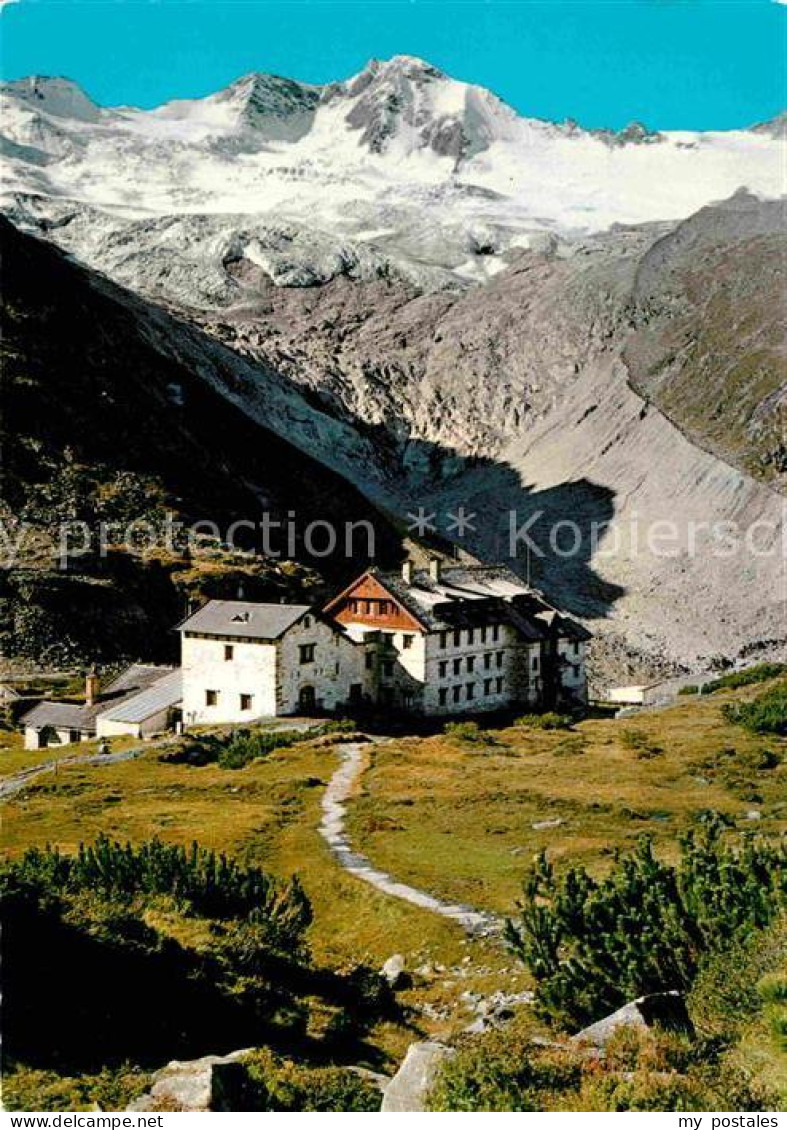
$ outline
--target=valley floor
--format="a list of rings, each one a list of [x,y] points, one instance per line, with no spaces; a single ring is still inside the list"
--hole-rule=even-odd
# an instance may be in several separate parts
[[[723,719],[721,708],[727,700],[752,698],[760,687],[693,698],[625,720],[588,719],[567,730],[549,731],[526,725],[474,734],[395,739],[362,745],[363,773],[351,784],[346,821],[350,846],[397,880],[447,901],[505,917],[514,911],[523,873],[533,856],[544,848],[558,864],[583,863],[599,874],[611,865],[616,850],[631,848],[642,831],[653,835],[660,855],[675,856],[680,836],[707,810],[718,810],[731,826],[775,836],[787,830],[787,739],[753,735]],[[378,970],[392,954],[401,953],[415,978],[398,997],[403,1007],[398,1018],[381,1021],[368,1037],[370,1064],[391,1072],[412,1040],[453,1036],[474,1020],[474,994],[520,993],[533,986],[527,973],[496,937],[471,937],[454,921],[379,890],[345,870],[320,834],[325,790],[340,764],[337,747],[313,742],[275,751],[239,770],[163,762],[161,747],[150,746],[136,759],[110,764],[70,764],[37,778],[3,805],[5,853],[14,858],[33,845],[55,844],[68,853],[104,833],[122,841],[142,842],[152,836],[180,844],[198,843],[285,877],[297,873],[315,910],[308,938],[316,964],[341,970],[361,961]],[[156,926],[188,946],[194,927],[188,917],[157,918]],[[23,752],[8,751],[7,774],[18,772]],[[91,752],[68,746],[60,753]]]

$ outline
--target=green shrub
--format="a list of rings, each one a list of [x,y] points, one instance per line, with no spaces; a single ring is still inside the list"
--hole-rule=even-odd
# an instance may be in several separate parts
[[[582,1081],[583,1058],[573,1049],[538,1048],[533,1045],[529,1034],[507,1028],[471,1038],[458,1050],[457,1054],[444,1062],[428,1099],[428,1106],[431,1111],[471,1112],[486,1111],[543,1111],[556,1095],[576,1094]]]
[[[572,717],[554,712],[546,712],[539,714],[525,714],[515,719],[514,726],[540,729],[545,730],[562,730],[571,729],[573,722]]]
[[[741,671],[731,673],[710,681],[703,685],[703,693],[713,693],[720,690],[729,689],[735,689],[751,685],[771,679],[787,673],[787,664],[783,663],[766,662],[753,666]]]
[[[700,690],[699,686],[695,684],[686,684],[678,689],[678,696],[684,696],[697,695]]]
[[[526,876],[518,920],[507,923],[507,942],[536,978],[536,1005],[540,1014],[568,1027],[580,1027],[620,1007],[625,1001],[646,993],[676,989],[688,991],[704,956],[767,925],[787,900],[787,849],[747,836],[733,847],[722,840],[723,822],[714,818],[682,839],[679,863],[671,865],[656,860],[651,839],[643,836],[635,853],[618,859],[610,875],[598,881],[583,867],[571,867],[559,877],[543,853]]]
[[[725,704],[722,708],[722,714],[727,721],[741,726],[754,734],[772,734],[780,736],[787,736],[787,684],[781,684],[762,693],[750,702]]]
[[[312,917],[310,903],[296,878],[287,883],[272,877],[258,867],[243,868],[233,860],[193,843],[190,849],[177,845],[166,844],[155,838],[136,846],[125,845],[101,835],[92,845],[81,844],[75,856],[65,855],[55,848],[31,848],[19,859],[4,866],[3,875],[6,881],[31,882],[54,895],[85,891],[109,897],[120,903],[127,902],[137,895],[168,895],[181,906],[208,917],[227,919],[242,918],[255,923],[265,923],[271,936],[284,951],[299,945]]]
[[[444,729],[445,735],[465,742],[486,744],[490,745],[497,744],[497,738],[492,732],[482,730],[478,723],[474,721],[465,721],[461,722],[449,722],[445,724]]]
[[[278,1056],[265,1048],[250,1053],[239,1063],[221,1073],[220,1084],[224,1092],[219,1101],[219,1109],[236,1111],[333,1112],[354,1112],[379,1111],[381,1099],[380,1091],[373,1083],[351,1070],[339,1067],[309,1067]]]
[[[97,1105],[104,1111],[121,1111],[127,1109],[128,1104],[143,1093],[149,1084],[149,1076],[137,1068],[130,1065],[115,1069],[107,1068],[94,1075],[64,1076],[55,1072],[18,1066],[3,1075],[3,1107],[10,1111],[36,1111],[59,1112],[90,1110]]]
[[[211,734],[188,735],[174,750],[169,750],[160,756],[160,760],[167,763],[200,766],[215,763],[226,769],[240,769],[277,749],[283,749],[327,735],[353,732],[357,727],[352,719],[331,719],[306,730],[247,728],[232,731],[229,735]]]

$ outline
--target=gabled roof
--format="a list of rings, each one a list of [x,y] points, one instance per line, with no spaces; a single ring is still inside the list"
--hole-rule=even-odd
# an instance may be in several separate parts
[[[140,723],[160,712],[178,704],[182,698],[182,673],[179,668],[160,677],[143,691],[121,699],[117,704],[104,705],[99,713],[101,717],[117,722],[132,723]]]
[[[428,631],[430,626],[418,603],[409,598],[408,587],[398,574],[383,573],[373,567],[366,570],[341,592],[334,596],[324,608],[323,613],[330,618],[333,609],[345,599],[357,591],[364,581],[370,578],[375,588],[381,588],[414,622],[413,627],[421,627]]]
[[[582,625],[563,615],[505,565],[469,565],[444,565],[437,579],[427,570],[415,570],[409,583],[399,572],[382,572],[373,567],[368,570],[329,603],[325,611],[329,611],[367,576],[373,577],[402,607],[428,631],[450,630],[461,627],[483,626],[495,621],[508,623],[527,641],[535,642],[551,637],[587,640],[592,636]]]
[[[95,718],[101,708],[97,705],[89,708],[83,704],[44,701],[25,714],[20,720],[26,726],[39,729],[49,726],[59,729],[71,729],[94,734],[96,730]]]
[[[92,705],[45,700],[21,717],[20,721],[26,726],[38,729],[50,726],[60,729],[72,729],[91,734],[96,733],[96,718],[101,715],[120,721],[140,721],[157,711],[151,710],[139,719],[120,717],[120,711],[126,704],[130,705],[146,695],[155,693],[160,684],[164,683],[167,688],[173,688],[175,678],[180,681],[180,669],[164,666],[140,664],[132,664],[117,676],[101,693],[97,702]],[[171,704],[180,700],[180,694]],[[160,693],[171,694],[169,689]]]
[[[104,698],[115,695],[141,691],[173,672],[174,668],[170,666],[147,664],[132,664],[101,690],[101,697]]]
[[[245,601],[211,600],[177,626],[180,632],[192,632],[209,635],[266,640],[276,640],[305,615],[311,611],[311,606],[307,605],[254,603]]]

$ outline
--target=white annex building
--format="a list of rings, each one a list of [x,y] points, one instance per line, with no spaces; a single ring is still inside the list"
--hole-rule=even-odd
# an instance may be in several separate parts
[[[141,738],[170,729],[180,719],[181,671],[177,668],[134,663],[101,690],[97,674],[92,672],[86,676],[85,702],[42,701],[21,718],[25,735],[25,748],[30,750],[94,739],[125,735]]]
[[[428,570],[417,571],[409,561],[398,574],[369,569],[322,609],[306,606],[211,600],[179,625],[182,641],[183,720],[185,725],[248,721],[265,716],[325,712],[367,704],[420,714],[445,715],[500,710],[513,706],[547,707],[586,700],[586,648],[590,635],[580,624],[561,613],[504,566],[460,565],[445,566],[433,559]]]

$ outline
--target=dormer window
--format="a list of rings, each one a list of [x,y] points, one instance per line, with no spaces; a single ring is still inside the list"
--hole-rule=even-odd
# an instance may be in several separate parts
[[[247,611],[235,613],[231,618],[231,623],[246,624],[250,622],[251,614]]]

